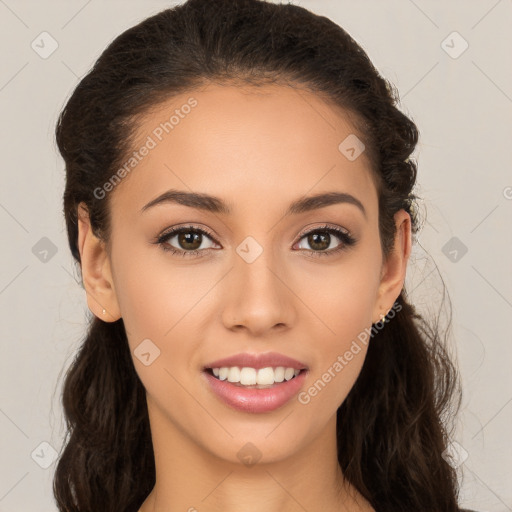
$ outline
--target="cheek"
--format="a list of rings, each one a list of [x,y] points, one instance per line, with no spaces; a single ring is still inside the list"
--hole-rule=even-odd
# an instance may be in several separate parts
[[[304,404],[309,400],[313,403],[318,398],[317,405],[327,414],[340,406],[353,386],[362,368],[370,339],[372,315],[379,284],[379,270],[377,258],[372,255],[354,254],[351,259],[327,271],[316,273],[315,278],[309,277],[302,283],[309,288],[303,289],[299,296],[307,297],[307,304],[311,306],[312,315],[307,315],[310,319],[309,323],[318,324],[316,335],[310,330],[315,341],[315,368],[304,396]]]
[[[123,246],[118,243],[115,278],[115,289],[132,356],[137,373],[148,390],[162,388],[162,383],[172,381],[168,372],[182,380],[182,376],[196,371],[198,347],[201,339],[201,327],[204,316],[204,304],[208,302],[206,295],[213,285],[211,270],[206,270],[204,275],[199,271],[174,263],[170,263],[165,254],[160,254],[158,248],[143,249],[132,249],[129,258],[122,258]],[[150,352],[151,363],[147,367],[139,354]],[[131,245],[125,242],[124,247]]]
[[[311,404],[312,420],[322,423],[339,408],[349,393],[358,377],[365,359],[370,338],[371,321],[369,321],[371,310],[368,298],[360,286],[357,293],[339,293],[332,297],[332,302],[326,302],[322,310],[322,319],[330,330],[322,329],[324,336],[316,336],[315,343],[315,364],[306,387],[299,399],[300,404]]]
[[[320,320],[319,328],[324,334],[324,338],[327,344],[341,349],[343,343],[355,336],[363,329],[371,325],[373,309],[375,305],[379,285],[377,264],[359,253],[354,252],[345,260],[336,265],[326,268],[319,267],[315,269],[311,266],[301,269],[298,294],[304,301],[311,313],[306,315],[311,321]]]
[[[324,256],[316,257],[313,262],[302,262],[293,271],[295,289],[313,315],[305,315],[312,319],[316,318],[320,320],[321,328],[329,344],[339,345],[355,336],[366,327],[370,326],[380,284],[381,260],[378,232],[369,228],[360,234],[360,239],[354,247],[346,250],[340,256],[333,259]]]
[[[148,251],[142,257],[142,252],[132,251],[129,258],[118,260],[115,281],[116,292],[135,370],[149,395],[160,404],[163,411],[169,403],[179,404],[178,409],[185,406],[189,397],[179,384],[189,372],[194,348],[193,343],[188,343],[186,332],[188,314],[192,316],[194,312],[189,310],[199,299],[190,290],[190,274],[188,278],[188,286],[182,273],[164,268],[165,258],[160,257],[160,261],[148,261]],[[187,297],[193,294],[195,299]]]
[[[154,246],[145,247],[140,240],[130,240],[129,236],[123,239],[119,238],[113,250],[113,258],[115,271],[114,280],[116,295],[127,333],[133,343],[146,338],[167,339],[166,333],[186,314],[185,305],[190,303],[186,296],[193,294],[190,284],[190,273],[187,280],[179,268],[174,269],[160,249]]]

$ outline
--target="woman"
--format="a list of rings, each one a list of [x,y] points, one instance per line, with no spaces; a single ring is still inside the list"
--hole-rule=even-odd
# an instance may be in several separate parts
[[[58,146],[67,167],[64,208],[71,251],[80,266],[89,307],[94,315],[82,346],[65,379],[62,403],[70,432],[55,472],[54,492],[60,511],[301,511],[458,511],[456,470],[449,464],[449,422],[460,401],[457,374],[434,328],[430,328],[408,301],[404,283],[413,237],[418,228],[415,204],[416,163],[410,158],[418,139],[417,126],[398,109],[395,89],[380,76],[365,53],[345,31],[327,19],[294,5],[276,5],[258,0],[190,1],[144,20],[115,39],[76,88],[60,116],[56,132]]]

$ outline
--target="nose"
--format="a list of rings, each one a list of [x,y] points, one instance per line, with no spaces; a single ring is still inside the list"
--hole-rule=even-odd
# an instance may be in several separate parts
[[[236,257],[234,264],[226,280],[222,319],[225,327],[231,330],[238,330],[245,329],[254,336],[264,336],[267,331],[290,328],[296,317],[296,308],[295,303],[298,299],[293,292],[293,286],[286,271],[276,268],[271,256],[271,251],[262,251],[253,261],[252,258]]]

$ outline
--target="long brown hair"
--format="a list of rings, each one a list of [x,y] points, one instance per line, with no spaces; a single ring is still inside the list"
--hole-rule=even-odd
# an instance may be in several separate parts
[[[378,192],[380,237],[383,256],[387,256],[393,245],[395,230],[393,214],[403,207],[411,216],[413,235],[418,231],[416,196],[411,192],[416,182],[417,165],[411,157],[419,138],[414,122],[398,109],[398,92],[377,71],[362,48],[338,25],[301,7],[258,0],[193,0],[157,13],[129,29],[112,41],[70,96],[57,121],[56,140],[66,168],[64,210],[70,249],[79,266],[77,207],[82,200],[87,205],[94,234],[108,242],[110,235],[109,198],[94,193],[120,168],[133,142],[138,120],[155,104],[209,82],[300,85],[349,113],[364,140]],[[457,475],[442,455],[449,443],[449,424],[460,404],[458,377],[437,325],[430,325],[409,302],[404,287],[397,300],[401,310],[372,337],[360,376],[337,413],[338,460],[344,475],[379,512],[457,511]],[[137,511],[155,484],[155,466],[144,388],[134,368],[122,319],[108,324],[93,316],[82,344],[65,377],[62,400],[68,434],[54,476],[54,494],[60,511]]]

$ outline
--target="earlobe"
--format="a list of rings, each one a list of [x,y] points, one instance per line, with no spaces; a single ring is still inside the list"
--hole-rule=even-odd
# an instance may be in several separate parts
[[[375,309],[373,313],[373,323],[377,323],[381,318],[387,314],[400,294],[402,290],[405,280],[407,266],[411,250],[411,222],[410,215],[403,209],[395,213],[394,217],[396,226],[396,231],[393,249],[390,253],[387,260],[383,266],[383,271]]]
[[[87,304],[92,313],[105,322],[113,322],[118,320],[121,316],[114,287],[108,254],[105,248],[105,243],[93,234],[88,211],[85,203],[81,203],[78,207],[78,246],[81,258],[81,269],[84,287],[87,295]]]

